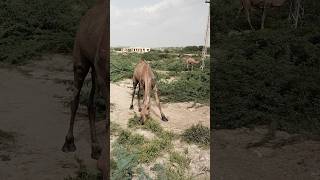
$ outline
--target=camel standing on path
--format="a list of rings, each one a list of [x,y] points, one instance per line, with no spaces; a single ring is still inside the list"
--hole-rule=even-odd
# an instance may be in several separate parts
[[[162,121],[168,121],[168,120],[162,111],[158,94],[158,91],[155,77],[152,71],[150,66],[144,60],[140,60],[140,61],[136,66],[134,70],[133,79],[133,88],[132,99],[130,109],[133,109],[133,103],[135,92],[136,86],[139,85],[138,94],[138,103],[139,111],[141,115],[141,120],[143,125],[150,113],[150,101],[151,91],[154,90],[155,92],[155,97],[157,105],[160,111]],[[143,103],[143,108],[141,108],[140,101],[140,88],[144,88]]]
[[[200,63],[200,61],[195,60],[195,59],[188,55],[183,55],[182,58],[185,62],[187,67],[187,70],[189,70],[189,64],[191,67],[192,72],[193,70],[193,66]]]
[[[90,69],[91,69],[91,73],[92,85],[90,95],[89,97],[88,110],[91,138],[91,156],[93,159],[97,159],[101,156],[101,148],[98,142],[96,133],[95,122],[95,99],[96,101],[95,91],[100,92],[105,100],[106,107],[108,108],[109,100],[109,88],[107,88],[107,78],[109,78],[109,74],[107,74],[107,69],[109,69],[109,24],[109,0],[98,0],[96,5],[87,11],[87,13],[81,18],[80,27],[76,35],[73,52],[74,87],[73,99],[71,102],[71,115],[69,129],[65,139],[65,142],[62,148],[62,151],[67,152],[74,152],[76,149],[74,142],[73,130],[76,112],[79,105],[80,92],[84,81]],[[109,119],[106,113],[106,136],[109,137]],[[105,180],[109,175],[107,169],[103,169],[103,175]],[[105,149],[102,153],[106,153],[105,157],[109,157],[109,151]],[[109,142],[104,142],[106,149]],[[106,164],[109,158],[103,160]]]
[[[247,20],[249,24],[251,29],[254,30],[254,29],[251,23],[250,13],[254,7],[255,8],[262,9],[263,11],[262,17],[261,20],[261,29],[264,29],[264,25],[266,16],[266,10],[267,8],[280,7],[287,1],[285,0],[240,0],[241,4],[241,7],[238,13],[238,15],[244,10],[245,10],[247,18]]]

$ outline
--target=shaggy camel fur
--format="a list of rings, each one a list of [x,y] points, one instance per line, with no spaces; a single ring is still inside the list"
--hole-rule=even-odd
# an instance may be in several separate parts
[[[80,27],[76,35],[73,52],[74,87],[73,99],[71,102],[71,115],[69,128],[65,140],[62,151],[67,152],[74,152],[76,149],[74,142],[73,130],[76,112],[78,108],[80,93],[84,80],[91,68],[91,73],[92,85],[88,105],[88,110],[91,139],[91,157],[94,159],[99,159],[101,152],[101,148],[98,142],[96,133],[95,122],[95,99],[96,101],[95,91],[99,92],[104,97],[107,108],[108,108],[109,100],[109,88],[107,88],[107,80],[109,77],[109,72],[107,75],[107,69],[109,69],[109,21],[109,0],[98,0],[96,5],[90,9],[88,11],[82,18],[80,23]],[[109,137],[109,126],[110,124],[108,115],[106,113],[106,136]],[[105,167],[103,174],[105,180],[110,175]],[[109,150],[105,150],[101,153],[106,153],[105,157],[109,157]],[[101,159],[100,157],[100,161],[103,160],[106,164],[109,158]],[[106,147],[108,142],[105,142]]]
[[[240,0],[241,4],[241,7],[239,11],[238,15],[244,10],[245,10],[247,18],[247,20],[252,30],[254,30],[254,29],[251,23],[250,13],[253,8],[258,8],[263,10],[263,14],[261,20],[261,29],[264,29],[264,25],[266,16],[266,10],[267,8],[278,7],[282,6],[286,1],[287,0]]]
[[[138,94],[138,103],[139,111],[141,115],[141,119],[140,119],[143,125],[150,113],[150,101],[151,91],[154,90],[155,92],[155,97],[157,105],[160,111],[162,121],[168,121],[168,120],[162,111],[158,94],[158,89],[156,83],[155,77],[152,71],[150,66],[143,60],[140,60],[140,61],[136,66],[134,70],[133,79],[133,88],[132,99],[130,109],[133,109],[133,101],[135,93],[136,86],[139,85]],[[142,87],[144,91],[143,100],[143,108],[141,108],[140,101],[140,90]]]

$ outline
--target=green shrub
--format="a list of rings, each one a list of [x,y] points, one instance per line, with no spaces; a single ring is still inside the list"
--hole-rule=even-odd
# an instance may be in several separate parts
[[[140,54],[133,53],[128,55],[116,54],[112,53],[111,55],[110,74],[110,80],[114,82],[124,79],[130,79],[132,78],[134,69],[136,65],[141,58]]]
[[[198,102],[209,103],[210,85],[210,75],[209,71],[191,71],[189,72],[181,73],[177,80],[169,83],[165,82],[159,82],[159,90],[164,101],[177,102],[184,102],[193,101]]]
[[[216,30],[214,34],[214,40],[215,47],[213,55],[212,69],[211,94],[213,104],[211,106],[212,117],[216,117],[212,127],[219,128],[236,128],[245,126],[250,127],[257,125],[266,125],[270,124],[271,120],[276,122],[278,129],[290,132],[310,133],[319,134],[320,130],[320,115],[318,110],[320,106],[320,96],[318,92],[320,91],[320,77],[319,14],[317,10],[320,6],[320,2],[313,0],[305,1],[303,5],[308,15],[304,16],[302,23],[297,29],[293,29],[287,22],[287,10],[268,16],[266,23],[266,29],[247,33],[243,33],[240,29],[248,29],[248,25],[245,18],[240,17],[240,21],[234,19],[238,2],[219,0],[214,8],[215,11],[211,11],[215,18],[214,29]],[[236,31],[240,30],[238,35],[229,35],[229,31]],[[229,18],[224,18],[227,13]],[[315,13],[312,17],[309,13]],[[224,16],[220,14],[223,10]],[[260,21],[253,23],[257,25]]]
[[[132,134],[130,131],[122,130],[119,135],[118,139],[117,140],[118,143],[122,145],[134,146],[135,145],[141,145],[145,143],[146,142],[144,138],[144,136],[136,134]]]
[[[189,167],[189,165],[191,161],[191,159],[190,159],[185,155],[181,154],[177,152],[171,152],[170,155],[169,160],[170,162],[178,164],[181,168],[186,169],[190,168]]]
[[[128,123],[128,127],[131,128],[139,128],[149,130],[157,135],[159,135],[163,132],[163,128],[161,126],[159,122],[151,118],[147,119],[144,124],[145,125],[141,125],[140,119],[135,113],[135,115],[134,117],[129,119]]]
[[[181,135],[183,140],[189,143],[194,143],[202,146],[206,146],[208,147],[210,143],[210,132],[209,128],[204,126],[200,124],[196,124],[198,125],[193,125],[189,128],[184,131],[182,135]]]
[[[137,155],[137,154],[128,151],[122,146],[116,143],[113,146],[114,148],[112,152],[112,156],[114,157],[114,161],[113,167],[111,170],[111,179],[114,180],[123,180],[121,179],[127,180],[132,179],[134,170],[138,164]]]
[[[75,34],[79,24],[80,18],[84,12],[88,9],[88,6],[79,3],[75,0],[56,0],[52,1],[46,0],[5,0],[0,2],[0,61],[15,64],[25,63],[26,62],[35,56],[41,55],[41,53],[48,52],[69,52],[72,50]],[[86,0],[82,2],[86,2],[92,4],[93,0]]]

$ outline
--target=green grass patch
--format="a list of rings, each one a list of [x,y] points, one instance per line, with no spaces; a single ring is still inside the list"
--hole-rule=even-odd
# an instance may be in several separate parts
[[[111,165],[111,179],[114,180],[121,180],[125,179],[129,180],[133,178],[134,177],[138,177],[138,179],[144,179],[148,180],[151,179],[150,177],[139,164],[139,154],[137,149],[131,150],[129,151],[127,147],[116,142],[113,145],[114,148],[112,152]]]
[[[170,162],[178,164],[180,167],[185,169],[189,168],[189,165],[191,161],[191,159],[190,159],[184,154],[179,153],[174,151],[175,152],[171,152],[170,154],[170,158],[169,160]]]
[[[145,125],[141,125],[140,121],[138,120],[140,119],[135,113],[134,117],[129,119],[128,123],[128,127],[131,128],[138,128],[148,130],[152,132],[157,135],[159,135],[163,133],[163,131],[164,131],[159,122],[151,118],[147,119],[144,124]]]
[[[172,180],[170,179],[179,180],[190,180],[193,178],[185,174],[187,169],[178,165],[177,166],[170,162],[169,162],[165,164],[156,164],[150,169],[156,172],[156,179],[159,180],[168,180],[166,179]]]
[[[144,136],[137,134],[135,134],[131,132],[126,130],[122,130],[119,134],[119,136],[117,140],[117,143],[124,147],[129,152],[136,154],[140,163],[147,163],[151,162],[157,158],[163,152],[169,149],[172,145],[171,143],[173,138],[174,137],[172,133],[168,132],[164,132],[161,134],[156,138],[150,141],[146,140],[145,140]]]
[[[147,142],[144,138],[144,136],[143,135],[135,134],[131,133],[131,132],[126,130],[122,130],[119,135],[118,140],[117,138],[118,143],[122,145],[133,146],[142,145]]]
[[[188,143],[194,143],[198,145],[208,147],[210,143],[210,130],[209,128],[204,126],[200,124],[196,124],[198,125],[193,125],[189,128],[184,131],[181,136],[183,138],[181,139],[185,141]]]
[[[164,132],[157,138],[153,140],[148,143],[145,143],[141,148],[140,154],[139,158],[140,162],[144,163],[148,163],[153,161],[154,160],[158,157],[159,157],[162,152],[165,151],[169,150],[172,146],[172,144],[173,134],[168,132]]]
[[[138,158],[137,154],[127,150],[128,149],[118,143],[114,143],[113,146],[112,156],[113,161],[111,169],[111,180],[120,180],[125,179],[123,180],[128,180],[133,178],[134,170],[137,167],[138,163]]]
[[[116,163],[121,163],[122,160],[125,165],[114,165],[116,170],[115,177],[125,177],[132,176],[132,173],[138,173],[140,177],[144,177],[145,178],[149,177],[142,169],[138,170],[138,164],[144,163],[148,163],[153,162],[156,158],[160,157],[163,152],[169,151],[172,146],[172,141],[174,137],[174,134],[170,132],[164,130],[157,121],[150,119],[146,122],[144,126],[141,126],[137,116],[132,117],[128,122],[128,127],[134,130],[141,129],[145,129],[152,132],[157,136],[151,140],[146,140],[143,135],[138,134],[134,133],[129,130],[120,130],[118,137],[116,141],[113,145],[114,149],[112,154]],[[122,155],[115,151],[126,151],[122,154],[128,154],[128,156]]]

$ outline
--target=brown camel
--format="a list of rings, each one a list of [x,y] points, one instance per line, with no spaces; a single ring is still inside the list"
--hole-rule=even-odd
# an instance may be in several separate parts
[[[193,70],[193,66],[196,64],[198,64],[201,62],[196,60],[195,59],[188,55],[182,55],[182,58],[185,62],[187,66],[188,71],[189,69],[189,64],[191,66],[191,70]]]
[[[73,55],[74,85],[74,90],[73,99],[71,102],[71,115],[69,129],[65,139],[65,142],[62,148],[62,151],[67,152],[74,152],[76,149],[74,142],[73,130],[76,112],[78,108],[80,92],[84,81],[90,69],[91,69],[91,73],[92,85],[90,95],[89,97],[88,110],[91,138],[91,157],[94,159],[98,159],[101,153],[101,147],[100,146],[97,139],[95,124],[95,102],[96,98],[95,94],[96,90],[100,93],[105,100],[106,106],[108,108],[109,99],[108,95],[109,91],[107,87],[107,78],[109,78],[109,74],[107,74],[107,69],[109,69],[109,24],[110,21],[109,16],[109,0],[98,0],[95,6],[88,10],[86,14],[82,17],[79,30],[77,32],[74,44]],[[110,124],[108,115],[106,113],[106,136],[109,137],[109,132],[108,128]],[[109,176],[108,171],[104,168],[104,179]],[[107,153],[103,157],[108,157],[109,150],[104,150],[102,153]],[[104,142],[106,149],[107,147],[108,142]],[[108,159],[103,159],[107,163]]]
[[[168,120],[162,111],[158,94],[158,91],[155,77],[152,71],[150,66],[144,60],[140,60],[138,64],[136,66],[134,70],[133,79],[133,88],[132,99],[130,109],[133,109],[133,101],[135,93],[136,86],[139,85],[138,93],[137,98],[138,96],[138,103],[139,111],[141,115],[141,119],[140,119],[143,125],[150,113],[150,101],[151,91],[154,90],[155,92],[155,97],[157,105],[160,111],[162,121],[168,121]],[[140,101],[140,89],[141,87],[144,91],[143,100],[143,108],[141,108]]]
[[[251,23],[250,13],[253,8],[263,9],[262,10],[263,12],[261,20],[261,29],[264,29],[264,25],[266,16],[266,10],[267,8],[280,7],[287,1],[285,0],[240,0],[241,4],[241,7],[239,11],[238,15],[244,10],[245,10],[247,18],[247,20],[252,30],[254,30],[254,29]]]

